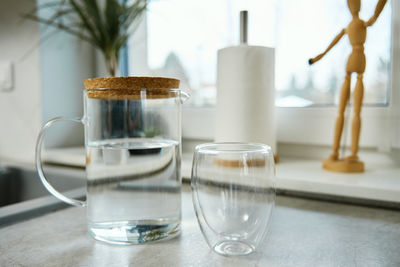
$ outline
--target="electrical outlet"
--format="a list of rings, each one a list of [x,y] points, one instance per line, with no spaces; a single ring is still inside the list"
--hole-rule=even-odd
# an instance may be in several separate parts
[[[0,91],[10,91],[12,90],[14,86],[13,79],[13,65],[11,61],[0,61]]]

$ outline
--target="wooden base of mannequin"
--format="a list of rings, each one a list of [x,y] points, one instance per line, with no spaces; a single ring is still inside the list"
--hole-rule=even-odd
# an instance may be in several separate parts
[[[274,161],[276,165],[279,161],[279,157],[278,154],[274,154]]]
[[[364,172],[364,163],[360,161],[337,160],[336,160],[326,159],[323,162],[323,168],[326,170],[334,172],[351,173],[357,173]]]

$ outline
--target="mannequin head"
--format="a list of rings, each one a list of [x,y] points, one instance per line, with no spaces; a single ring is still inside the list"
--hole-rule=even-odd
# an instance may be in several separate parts
[[[351,13],[353,17],[356,16],[358,16],[361,6],[361,0],[347,0],[348,6]]]

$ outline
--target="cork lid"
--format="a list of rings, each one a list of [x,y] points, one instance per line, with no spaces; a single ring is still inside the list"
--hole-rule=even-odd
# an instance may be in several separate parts
[[[143,92],[145,92],[146,98],[164,98],[175,97],[177,93],[177,89],[179,88],[180,80],[172,78],[158,77],[116,77],[98,78],[88,79],[83,82],[89,98],[93,98],[117,100],[130,99],[139,99],[143,98]]]

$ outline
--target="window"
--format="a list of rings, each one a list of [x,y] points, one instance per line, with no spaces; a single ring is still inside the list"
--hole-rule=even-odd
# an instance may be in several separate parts
[[[141,45],[131,47],[130,56],[132,74],[160,75],[177,76],[183,80],[183,89],[190,88],[192,96],[190,105],[201,109],[187,107],[184,113],[184,136],[191,138],[213,138],[213,129],[209,126],[214,111],[212,107],[215,103],[216,55],[217,50],[224,47],[237,44],[238,36],[238,15],[240,10],[245,9],[249,10],[249,43],[255,45],[276,46],[276,78],[277,98],[278,112],[278,141],[289,143],[322,144],[328,146],[331,142],[333,125],[337,110],[333,105],[337,100],[344,74],[345,62],[350,50],[346,35],[340,42],[325,58],[312,67],[307,66],[307,59],[323,51],[350,19],[346,1],[291,0],[249,1],[230,0],[224,1],[211,1],[170,0],[151,2],[145,23],[130,42],[141,40]],[[390,73],[400,69],[398,61],[399,47],[399,3],[389,1],[378,20],[368,32],[368,37],[365,49],[368,59],[365,77],[365,106],[375,106],[363,109],[363,131],[361,139],[361,145],[372,147],[390,147],[395,137],[381,138],[396,134],[398,122],[398,93],[390,88],[398,88],[399,82],[395,76],[390,81]],[[367,19],[372,15],[378,0],[363,0],[360,17]],[[302,108],[306,106],[315,106],[311,109]],[[201,127],[203,122],[208,127]],[[185,128],[185,121],[189,126]]]
[[[253,0],[245,1],[234,0],[222,1],[207,0],[201,1],[185,0],[151,1],[146,19],[147,27],[147,51],[148,57],[146,61],[148,68],[145,73],[155,75],[167,75],[179,77],[182,82],[182,87],[190,90],[192,97],[189,105],[199,107],[214,106],[216,102],[216,72],[217,50],[224,47],[236,45],[239,35],[238,18],[240,10],[249,9],[251,15],[250,22],[255,21],[249,29],[250,43],[273,46],[276,15],[275,11],[278,0],[266,1]]]
[[[216,101],[216,51],[220,48],[237,44],[238,36],[238,14],[241,9],[248,9],[250,13],[249,44],[272,46],[276,47],[276,72],[277,106],[294,107],[331,105],[337,102],[341,84],[345,74],[345,65],[350,49],[346,35],[339,43],[322,61],[311,67],[307,64],[308,59],[323,51],[340,30],[347,25],[351,18],[346,2],[331,0],[325,1],[307,0],[299,2],[295,0],[271,1],[254,0],[250,1],[203,1],[169,0],[169,1],[151,1],[147,18],[148,55],[147,62],[150,73],[154,75],[166,75],[180,77],[184,88],[189,88],[193,96],[190,104],[196,106],[213,106]],[[365,48],[368,61],[365,77],[365,104],[387,105],[388,101],[391,27],[391,9],[389,3],[382,13],[379,19],[368,32],[369,38]],[[364,0],[360,16],[369,19],[375,8],[377,0]]]
[[[276,73],[277,105],[284,107],[299,106],[316,106],[337,104],[341,85],[344,81],[346,61],[352,51],[346,34],[340,41],[323,59],[311,67],[307,65],[308,58],[313,57],[324,51],[335,37],[351,21],[351,15],[347,6],[347,1],[328,0],[322,1],[305,0],[307,1],[285,0],[278,5],[279,20],[277,36]],[[365,51],[367,58],[367,65],[364,77],[365,92],[364,97],[364,104],[386,105],[388,101],[389,76],[390,70],[391,28],[391,6],[389,2],[374,25],[368,29]],[[372,16],[378,0],[363,0],[360,17],[367,20]],[[353,76],[353,87],[356,80]]]

